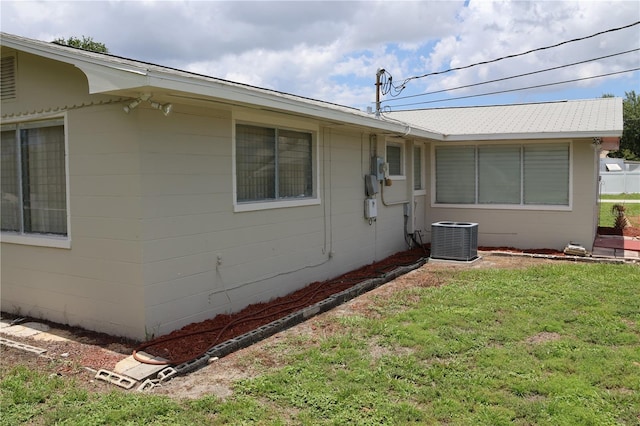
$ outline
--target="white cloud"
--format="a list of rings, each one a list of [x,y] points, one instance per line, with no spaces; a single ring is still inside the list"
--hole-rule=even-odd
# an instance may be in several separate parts
[[[569,1],[508,2],[472,1],[467,5],[462,1],[192,1],[85,1],[4,1],[0,2],[2,31],[43,40],[85,35],[106,44],[113,54],[277,90],[364,108],[375,96],[374,85],[376,69],[385,67],[398,83],[404,78],[517,53],[633,22],[640,18],[640,4],[636,1],[599,2]],[[511,75],[637,47],[640,30],[635,28],[568,46],[440,76],[414,80],[408,85],[407,94],[458,86]],[[624,69],[640,64],[639,55],[625,55],[594,65],[582,66],[557,72],[553,78],[560,79]],[[495,87],[512,87],[549,81],[549,76],[533,76],[521,81],[509,81]]]

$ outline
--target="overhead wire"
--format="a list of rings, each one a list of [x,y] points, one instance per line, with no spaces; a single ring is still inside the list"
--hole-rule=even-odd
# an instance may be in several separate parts
[[[537,74],[545,72],[552,71],[573,66],[596,61],[639,51],[640,51],[640,48],[637,48],[625,51],[590,59],[544,69],[496,79],[460,86],[423,93],[400,97],[396,97],[392,100],[383,100],[381,103],[426,96],[440,93],[447,92],[489,84]]]
[[[543,84],[513,89],[508,89],[486,93],[463,96],[413,103],[394,105],[394,107],[399,107],[419,105],[457,100],[500,94],[532,89],[545,87],[576,82],[609,76],[621,74],[629,72],[634,72],[640,70],[640,67],[630,69],[587,77],[551,83],[547,83]]]
[[[432,72],[404,79],[401,84],[394,84],[392,75],[385,70],[382,70],[380,85],[381,95],[390,95],[396,98],[406,88],[406,84],[413,80],[470,68],[482,65],[490,64],[504,60],[522,56],[532,53],[558,47],[567,44],[585,40],[605,34],[614,32],[633,27],[640,24],[640,20],[620,27],[612,28],[605,30],[586,36],[572,39],[546,46],[541,47],[518,53],[504,56],[463,66],[451,68],[445,70]]]
[[[466,69],[481,65],[493,63],[500,61],[517,57],[540,51],[558,47],[566,44],[584,40],[608,33],[623,30],[640,24],[640,20],[623,26],[602,31],[586,36],[565,41],[551,45],[533,49],[523,52],[509,55],[464,66],[451,68],[446,70],[427,73],[422,75],[406,78],[403,83],[416,79],[447,73],[454,71]]]

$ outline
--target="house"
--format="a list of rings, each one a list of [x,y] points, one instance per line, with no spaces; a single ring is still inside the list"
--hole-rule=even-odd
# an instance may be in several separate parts
[[[419,235],[428,243],[432,223],[443,220],[478,222],[480,245],[562,249],[571,240],[590,246],[595,234],[599,139],[622,134],[622,100],[614,98],[526,105],[408,111],[378,116],[346,107],[109,55],[90,52],[2,33],[0,37],[2,64],[2,124],[1,310],[138,339],[164,334],[180,327],[288,293],[311,282],[325,280],[406,249],[406,234]]]

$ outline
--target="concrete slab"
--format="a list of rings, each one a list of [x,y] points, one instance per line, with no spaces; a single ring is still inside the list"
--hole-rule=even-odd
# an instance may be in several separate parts
[[[141,381],[156,374],[168,366],[167,364],[159,365],[145,364],[138,361],[131,356],[130,356],[116,363],[114,371],[119,374],[125,375],[134,379]],[[137,356],[141,359],[157,361],[162,362],[166,362],[167,360],[159,357],[155,357],[144,352],[137,352]]]
[[[592,251],[592,256],[597,257],[608,257],[615,258],[616,256],[616,252],[617,250],[613,248],[599,247],[594,247]]]
[[[482,256],[478,256],[474,258],[466,261],[462,260],[458,260],[442,259],[429,257],[428,260],[429,263],[444,263],[454,265],[468,265],[473,264],[482,260]]]
[[[32,336],[33,340],[48,342],[58,342],[71,341],[70,339],[60,336],[47,332],[43,332]]]
[[[11,347],[21,350],[31,352],[37,355],[41,355],[47,352],[47,349],[40,348],[18,342],[13,341],[9,339],[1,338],[0,336],[0,345]]]
[[[2,333],[18,337],[31,337],[41,333],[49,330],[51,328],[47,325],[42,323],[32,322],[28,322],[23,324],[17,325],[11,325],[0,329]]]

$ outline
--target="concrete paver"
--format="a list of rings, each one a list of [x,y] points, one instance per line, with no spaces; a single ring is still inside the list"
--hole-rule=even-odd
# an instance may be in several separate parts
[[[167,365],[156,365],[140,363],[140,362],[133,358],[133,356],[129,356],[116,364],[114,371],[119,374],[125,375],[134,379],[141,381],[151,376],[156,374],[167,367]],[[164,362],[168,360],[159,357],[155,357],[144,352],[137,352],[137,356],[142,359]]]

